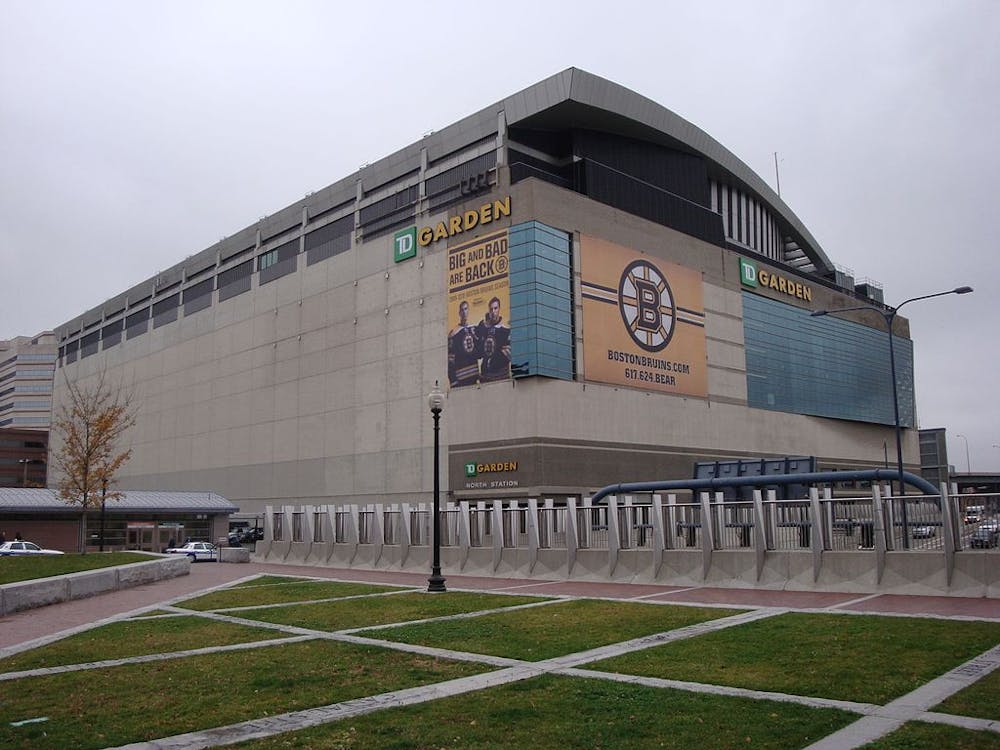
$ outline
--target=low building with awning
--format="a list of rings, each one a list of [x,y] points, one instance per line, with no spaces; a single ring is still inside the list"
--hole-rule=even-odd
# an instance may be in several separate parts
[[[224,497],[214,492],[134,491],[121,491],[121,496],[104,502],[103,546],[101,542],[101,499],[86,514],[87,549],[160,551],[173,544],[179,545],[186,541],[216,541],[227,536],[230,516],[240,509]],[[42,488],[0,488],[0,534],[10,541],[17,535],[45,547],[71,552],[77,551],[80,528],[83,517],[79,506],[66,502],[55,490]]]

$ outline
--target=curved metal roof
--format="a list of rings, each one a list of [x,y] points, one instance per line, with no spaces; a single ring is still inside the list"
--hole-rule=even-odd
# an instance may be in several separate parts
[[[810,232],[781,198],[755,172],[721,144],[701,129],[657,103],[620,85],[577,68],[569,68],[497,103],[504,111],[508,125],[542,117],[549,111],[556,113],[561,105],[571,102],[589,109],[590,113],[581,108],[572,110],[573,114],[587,118],[586,122],[575,123],[654,141],[659,133],[664,144],[685,147],[701,155],[751,192],[757,195],[781,221],[785,222],[819,273],[832,270],[834,266]]]

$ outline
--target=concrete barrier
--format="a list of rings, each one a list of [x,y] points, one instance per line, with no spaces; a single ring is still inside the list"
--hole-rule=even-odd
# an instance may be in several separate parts
[[[250,559],[250,549],[243,547],[220,547],[220,562],[225,563],[249,563]]]
[[[18,582],[0,586],[0,616],[62,602],[84,598],[111,591],[119,590],[189,574],[191,562],[186,556],[173,555],[164,557],[154,557],[149,561],[40,579]]]

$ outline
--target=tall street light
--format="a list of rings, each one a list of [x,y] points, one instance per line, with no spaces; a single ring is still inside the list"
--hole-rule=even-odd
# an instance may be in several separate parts
[[[898,389],[894,352],[893,324],[899,310],[908,303],[952,294],[967,294],[974,290],[968,286],[963,286],[950,290],[906,299],[895,307],[883,309],[870,305],[863,305],[831,310],[812,311],[811,316],[816,317],[851,311],[873,311],[882,316],[886,323],[888,336],[894,412],[894,419],[898,477],[898,493],[902,496],[905,492],[903,478],[902,428],[900,423]],[[909,548],[909,539],[906,504],[904,499],[902,507],[902,520],[904,528],[904,547]]]
[[[971,473],[971,464],[968,438],[961,434],[956,434],[956,437],[964,440],[965,444],[966,455],[967,461],[967,473]]]
[[[439,387],[436,380],[434,387],[428,396],[428,405],[433,416],[434,444],[432,540],[433,550],[432,571],[428,583],[428,592],[446,592],[445,579],[441,574],[440,557],[440,481],[439,454],[440,450],[439,431],[439,422],[444,403],[444,396]]]

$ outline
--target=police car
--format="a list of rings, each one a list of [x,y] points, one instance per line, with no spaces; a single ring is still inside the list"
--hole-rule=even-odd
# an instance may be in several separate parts
[[[18,540],[0,544],[0,556],[57,555],[65,554],[58,550],[42,548],[31,542]]]
[[[216,561],[218,558],[218,551],[214,544],[207,542],[189,542],[179,547],[165,549],[167,554],[176,554],[187,555],[193,562],[202,561]]]

